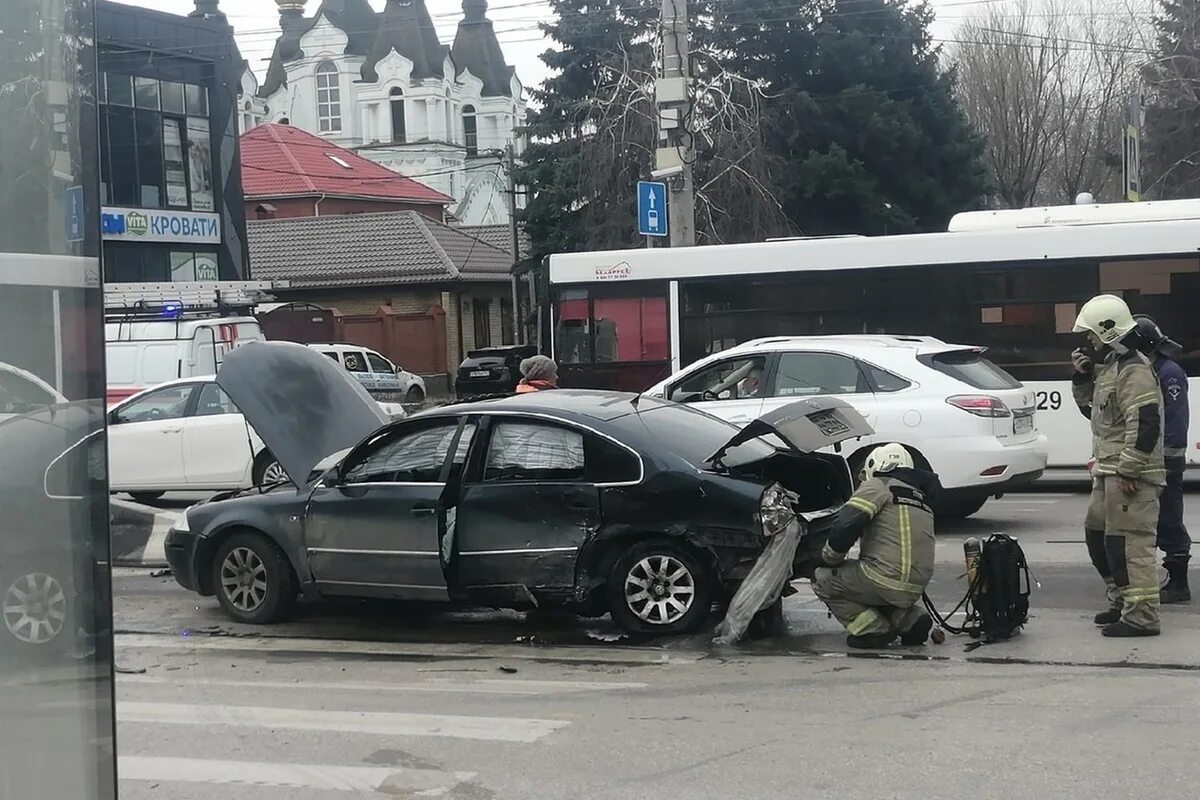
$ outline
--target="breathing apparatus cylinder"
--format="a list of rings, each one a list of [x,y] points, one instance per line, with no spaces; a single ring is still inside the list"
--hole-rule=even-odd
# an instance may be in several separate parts
[[[982,553],[982,541],[976,537],[970,537],[965,540],[963,545],[968,583],[968,591],[975,590],[981,593],[983,586],[976,586],[979,565]]]

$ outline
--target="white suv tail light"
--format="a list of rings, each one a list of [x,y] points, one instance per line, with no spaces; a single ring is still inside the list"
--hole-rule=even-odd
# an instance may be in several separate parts
[[[957,395],[946,398],[947,403],[977,416],[989,418],[1001,418],[1011,416],[1011,411],[1001,400],[995,397],[984,395]]]

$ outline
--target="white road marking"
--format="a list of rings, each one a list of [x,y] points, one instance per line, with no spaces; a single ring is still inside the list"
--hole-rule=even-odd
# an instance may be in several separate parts
[[[1040,495],[1036,498],[1032,498],[1019,496],[1013,496],[989,500],[987,504],[1006,504],[1029,505],[1055,505],[1061,503],[1063,498],[1055,499],[1043,499],[1045,495]]]
[[[462,681],[434,680],[418,683],[338,682],[305,682],[211,679],[181,673],[177,679],[147,675],[117,675],[117,685],[143,686],[148,685],[178,685],[262,689],[289,689],[305,691],[388,693],[448,693],[528,696],[582,692],[638,690],[648,688],[646,683],[516,680],[478,680]]]
[[[204,705],[136,702],[119,702],[117,706],[118,723],[139,723],[326,731],[384,736],[428,736],[493,741],[532,743],[569,725],[568,721],[532,719],[403,713],[323,710],[224,705]]]
[[[311,764],[293,764],[165,757],[121,756],[118,760],[119,777],[124,781],[284,787],[300,789],[347,791],[360,793],[382,791],[414,797],[418,793],[434,796],[447,792],[457,785],[474,777],[474,773],[450,773],[432,770]]]
[[[218,637],[131,633],[115,635],[115,644],[119,651],[132,649],[240,652],[258,654],[281,652],[300,652],[351,655],[437,656],[441,658],[486,658],[491,660],[518,659],[597,663],[632,663],[652,665],[692,664],[705,657],[705,653],[667,652],[652,648],[623,647],[619,649],[613,648],[564,646],[558,647],[531,647],[527,645],[469,645],[459,644],[366,642],[324,639],[283,637]]]

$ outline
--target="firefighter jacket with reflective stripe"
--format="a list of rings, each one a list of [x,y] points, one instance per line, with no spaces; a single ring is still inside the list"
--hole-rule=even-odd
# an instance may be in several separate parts
[[[840,510],[836,525],[823,550],[823,560],[830,565],[840,564],[855,541],[861,539],[858,566],[863,576],[879,588],[884,597],[901,603],[919,598],[932,577],[935,559],[934,515],[922,487],[927,482],[917,477],[924,475],[936,483],[934,476],[915,470],[897,469],[863,482]]]
[[[1181,366],[1172,359],[1159,355],[1153,364],[1160,384],[1164,406],[1164,458],[1178,458],[1186,456],[1188,444],[1188,433],[1190,413],[1188,395],[1188,376]]]
[[[1076,373],[1073,379],[1074,397],[1082,413],[1090,418],[1093,436],[1094,475],[1120,475],[1160,486],[1165,484],[1163,453],[1163,401],[1157,378],[1146,356],[1134,350],[1120,354],[1110,349],[1106,359],[1095,365],[1092,374]]]

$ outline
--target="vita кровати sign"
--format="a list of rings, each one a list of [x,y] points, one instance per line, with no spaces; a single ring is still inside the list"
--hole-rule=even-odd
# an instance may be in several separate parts
[[[215,244],[221,244],[220,215],[209,213],[185,212],[164,210],[112,208],[106,207],[102,209],[101,222],[102,237],[106,240],[115,241]]]

